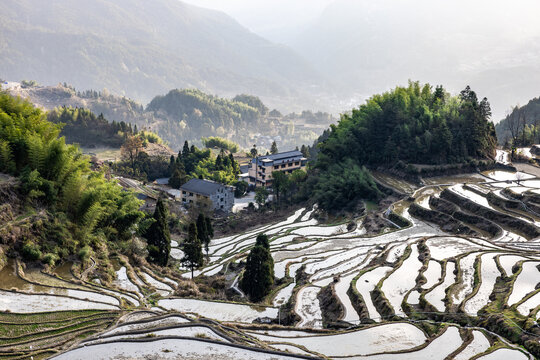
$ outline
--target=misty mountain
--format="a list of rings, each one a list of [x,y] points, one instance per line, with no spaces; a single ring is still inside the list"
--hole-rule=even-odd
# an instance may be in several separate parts
[[[225,96],[241,93],[251,93],[259,95],[273,107],[285,108],[315,101],[312,95],[320,92],[324,80],[304,59],[285,46],[274,44],[250,32],[224,13],[201,8],[174,0],[97,0],[93,1],[73,0],[4,0],[0,14],[0,78],[11,80],[31,79],[43,84],[53,84],[66,81],[78,88],[106,89],[146,102],[157,93],[162,93],[172,88],[195,88]]]
[[[468,85],[478,92],[486,95],[492,104],[495,121],[501,119],[506,111],[519,102],[524,102],[537,95],[540,81],[540,64],[537,60],[540,55],[540,26],[533,10],[534,2],[527,0],[503,4],[482,0],[473,2],[461,0],[452,1],[434,0],[401,1],[387,0],[372,1],[368,0],[335,0],[309,28],[287,42],[292,47],[311,61],[319,71],[331,77],[349,91],[365,97],[373,93],[387,90],[410,79],[445,85],[452,92],[458,92]]]

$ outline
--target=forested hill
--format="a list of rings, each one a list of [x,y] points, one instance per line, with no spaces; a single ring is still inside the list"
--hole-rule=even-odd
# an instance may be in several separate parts
[[[491,114],[488,99],[479,100],[476,94],[468,87],[457,96],[451,96],[441,87],[433,88],[428,84],[422,86],[417,82],[410,82],[407,87],[397,87],[393,90],[383,94],[374,96],[349,115],[343,115],[339,123],[331,126],[330,133],[326,133],[327,138],[320,143],[316,164],[308,182],[312,200],[328,210],[341,209],[355,204],[354,198],[372,199],[377,198],[380,194],[368,171],[364,166],[373,167],[383,166],[389,168],[395,166],[404,170],[407,164],[443,164],[475,161],[479,159],[493,159],[495,154],[496,138],[494,126],[489,120]]]
[[[276,107],[292,106],[287,110],[300,110],[300,104],[315,104],[313,93],[328,87],[323,79],[303,58],[287,47],[271,43],[246,29],[226,14],[190,5],[178,0],[102,0],[96,1],[74,0],[3,0],[0,15],[0,78],[11,80],[30,79],[49,84],[66,81],[78,88],[108,89],[112,92],[147,102],[155,95],[176,87],[200,89],[229,96],[244,92],[256,93]]]
[[[491,113],[488,99],[479,100],[475,92],[468,87],[457,97],[452,97],[441,87],[432,88],[429,84],[423,86],[415,82],[406,87],[398,87],[389,92],[374,96],[358,108],[353,110],[351,115],[343,115],[338,125],[331,127],[332,131],[329,137],[321,146],[321,153],[319,157],[319,167],[326,167],[344,158],[351,158],[362,164],[379,165],[383,164],[390,165],[399,161],[418,164],[442,164],[463,162],[472,158],[479,159],[493,158],[496,144],[496,136],[494,126],[489,120]]]
[[[511,143],[515,136],[516,146],[529,146],[533,144],[537,144],[540,140],[540,98],[534,98],[525,105],[521,107],[517,106],[512,109],[511,113],[506,116],[503,120],[498,123],[495,127],[498,139],[500,144]]]
[[[72,85],[60,85],[54,86],[13,86],[8,91],[13,95],[28,99],[37,106],[47,110],[53,110],[59,107],[85,108],[90,110],[95,114],[101,114],[111,122],[136,124],[139,130],[147,129],[156,133],[174,149],[179,149],[185,141],[198,143],[202,137],[221,136],[238,143],[243,147],[249,148],[255,143],[269,150],[270,144],[263,144],[259,136],[272,137],[269,141],[275,140],[280,148],[292,148],[313,142],[321,132],[336,120],[330,114],[321,112],[304,111],[298,114],[293,113],[284,115],[275,109],[271,110],[256,96],[241,94],[231,99],[209,95],[199,90],[188,89],[171,91],[164,95],[156,96],[146,108],[141,104],[128,98],[111,94],[109,91],[96,91],[92,90],[78,91]]]

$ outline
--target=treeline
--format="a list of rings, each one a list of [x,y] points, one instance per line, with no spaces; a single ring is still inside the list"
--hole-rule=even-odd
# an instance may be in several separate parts
[[[179,152],[177,156],[171,155],[169,162],[169,172],[170,174],[169,185],[174,188],[178,188],[192,178],[198,178],[211,180],[225,184],[234,184],[237,180],[237,176],[240,170],[238,162],[234,158],[232,153],[226,154],[223,148],[218,155],[215,157],[209,149],[202,150],[193,145],[189,146],[189,144],[186,140],[183,147]]]
[[[352,209],[360,199],[376,200],[382,194],[365,166],[376,167],[381,166],[390,167],[397,166],[401,168],[406,164],[442,164],[468,162],[477,159],[488,159],[494,157],[496,142],[495,128],[489,120],[491,113],[489,103],[486,98],[479,100],[475,92],[468,87],[456,97],[450,96],[440,85],[434,89],[428,84],[422,86],[417,82],[410,82],[407,87],[398,87],[384,94],[374,96],[350,114],[344,114],[337,125],[331,125],[329,132],[322,135],[326,138],[315,144],[314,149],[308,148],[316,159],[307,179],[303,194],[326,210]]]
[[[116,183],[106,180],[102,173],[91,171],[89,161],[75,146],[65,144],[64,138],[60,137],[60,127],[49,121],[44,113],[26,101],[12,97],[4,93],[0,93],[0,171],[16,176],[20,182],[19,191],[25,206],[34,209],[44,209],[45,213],[40,221],[33,224],[35,231],[35,237],[30,237],[24,234],[9,245],[13,251],[17,251],[30,260],[40,260],[51,264],[70,255],[77,255],[84,259],[95,252],[97,257],[106,259],[110,248],[119,249],[128,247],[134,233],[138,231],[138,225],[144,214],[139,211],[140,203],[131,192],[123,191]]]
[[[514,107],[510,113],[501,121],[495,126],[499,144],[509,148],[514,147],[525,147],[540,143],[540,98],[534,98],[525,105],[520,107],[518,106]]]
[[[101,114],[97,116],[90,110],[82,108],[61,107],[51,110],[47,115],[48,120],[56,124],[63,124],[60,135],[65,137],[67,143],[77,143],[84,147],[95,146],[121,147],[127,137],[138,133],[137,125],[132,126],[131,123],[122,122],[110,122]]]

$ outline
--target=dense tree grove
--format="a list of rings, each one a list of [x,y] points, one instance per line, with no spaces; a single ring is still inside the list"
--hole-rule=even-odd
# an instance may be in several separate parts
[[[157,202],[153,217],[154,221],[147,231],[145,235],[147,239],[148,249],[148,257],[150,261],[161,266],[167,266],[171,249],[170,236],[168,222],[168,212],[165,204],[162,198],[159,198]]]
[[[169,172],[171,177],[168,184],[175,188],[179,188],[183,183],[192,178],[202,178],[211,180],[225,184],[234,184],[237,180],[237,176],[240,170],[239,165],[230,152],[228,156],[222,148],[221,152],[214,158],[210,149],[202,150],[192,145],[191,148],[186,140],[183,147],[183,150],[179,152],[177,157],[171,156],[169,163]]]
[[[269,293],[274,282],[274,263],[269,248],[269,241],[267,235],[263,234],[258,234],[255,245],[247,257],[245,270],[239,285],[245,293],[249,296],[252,301],[260,301]]]
[[[230,140],[225,139],[220,137],[212,136],[214,137],[202,138],[201,140],[206,148],[217,148],[228,151],[232,153],[234,153],[238,152],[240,148],[238,144]]]
[[[499,143],[508,147],[525,147],[540,143],[540,98],[534,98],[525,105],[520,107],[516,105],[509,114],[500,122],[495,127]]]
[[[312,147],[304,147],[303,151],[308,153],[314,166],[300,192],[300,198],[313,200],[326,210],[352,209],[360,199],[376,200],[381,194],[366,167],[375,167],[379,166],[392,167],[398,164],[442,164],[463,162],[473,159],[494,158],[496,142],[494,126],[489,120],[491,112],[487,99],[478,100],[477,95],[468,87],[456,97],[451,97],[440,85],[433,90],[429,84],[422,86],[417,82],[410,82],[407,87],[398,87],[389,92],[374,96],[350,114],[344,114],[337,125],[331,125],[329,131],[325,131]]]
[[[137,133],[137,127],[132,127],[131,123],[119,122],[115,122],[109,123],[101,113],[98,117],[89,110],[81,108],[61,107],[53,110],[48,113],[48,120],[54,123],[63,124],[61,132],[61,136],[65,136],[67,143],[77,143],[83,146],[101,146],[120,147],[128,136]]]
[[[320,152],[317,167],[326,168],[349,157],[359,164],[373,165],[392,164],[400,160],[406,163],[431,164],[441,164],[462,162],[472,158],[484,158],[493,157],[496,144],[496,137],[493,124],[489,120],[491,113],[487,98],[479,101],[476,94],[468,87],[457,97],[452,97],[441,87],[437,87],[434,92],[429,84],[422,86],[417,82],[411,82],[408,87],[398,87],[389,92],[374,96],[358,108],[353,110],[351,115],[343,115],[338,125],[331,125],[331,134],[320,146]]]
[[[14,98],[4,93],[0,93],[0,171],[17,176],[20,181],[20,190],[28,206],[45,209],[51,216],[44,219],[42,239],[22,239],[27,250],[33,248],[44,253],[42,260],[66,256],[84,250],[81,254],[88,254],[90,248],[100,248],[103,254],[103,244],[116,245],[130,240],[144,214],[139,211],[140,203],[132,193],[124,191],[115,183],[105,179],[102,173],[91,171],[88,158],[83,156],[77,147],[65,144],[64,138],[59,137],[60,128],[46,119],[46,115],[26,101]]]

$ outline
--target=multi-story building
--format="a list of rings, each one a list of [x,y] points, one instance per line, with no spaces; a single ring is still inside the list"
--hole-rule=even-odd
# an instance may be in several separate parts
[[[261,186],[268,187],[272,185],[272,171],[282,171],[290,174],[295,170],[300,169],[305,170],[307,160],[300,151],[295,150],[276,154],[257,157],[251,160],[249,170],[249,184],[253,186]]]
[[[192,179],[180,187],[180,198],[183,203],[187,205],[191,204],[200,205],[207,205],[212,206],[215,211],[219,210],[227,212],[231,211],[234,204],[234,187],[221,184],[210,180]]]

